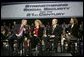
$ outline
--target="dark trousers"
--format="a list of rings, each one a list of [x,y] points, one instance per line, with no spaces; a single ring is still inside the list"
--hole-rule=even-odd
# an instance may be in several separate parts
[[[37,44],[38,44],[40,40],[39,41],[39,37],[35,37],[35,36],[31,38],[31,48],[35,48]]]
[[[49,37],[43,37],[43,38],[45,45],[45,50],[48,50],[50,48],[49,41]]]
[[[13,34],[11,35],[9,35],[8,40],[10,47],[12,50],[13,52],[14,50],[14,46],[13,48],[14,41],[16,38],[17,37]]]
[[[60,41],[60,36],[56,36],[55,38],[54,36],[54,48],[57,53],[58,42]]]
[[[14,40],[17,40],[18,47],[19,51],[22,47],[22,45],[23,37],[17,37],[17,36],[13,34],[14,35],[10,35],[8,38],[10,47],[11,47],[12,51],[14,51],[14,46],[13,48],[14,42]]]
[[[21,37],[17,37],[18,48],[19,52],[23,47],[23,43],[24,37],[23,36]]]

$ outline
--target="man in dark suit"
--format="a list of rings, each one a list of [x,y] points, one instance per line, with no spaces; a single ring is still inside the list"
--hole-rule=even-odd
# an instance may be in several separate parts
[[[58,41],[62,40],[61,39],[62,27],[56,23],[58,23],[58,20],[57,19],[53,19],[52,21],[52,25],[50,31],[50,36],[51,34],[50,38],[54,38],[54,48],[57,53],[57,49]]]

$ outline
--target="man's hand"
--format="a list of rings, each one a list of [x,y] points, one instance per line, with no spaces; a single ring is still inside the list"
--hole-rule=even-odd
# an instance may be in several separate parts
[[[50,38],[55,37],[55,35],[51,35]]]
[[[18,34],[15,35],[18,36]]]

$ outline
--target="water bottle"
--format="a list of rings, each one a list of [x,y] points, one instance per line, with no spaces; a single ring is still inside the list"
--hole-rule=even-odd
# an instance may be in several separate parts
[[[61,48],[60,43],[58,43],[57,52],[61,52]]]
[[[52,43],[52,50],[54,50],[54,43]]]
[[[75,53],[79,52],[78,51],[78,46],[76,41],[75,46]]]
[[[35,51],[39,50],[38,49],[38,46],[36,45]]]
[[[65,52],[69,51],[68,50],[68,43],[66,41],[65,46]]]

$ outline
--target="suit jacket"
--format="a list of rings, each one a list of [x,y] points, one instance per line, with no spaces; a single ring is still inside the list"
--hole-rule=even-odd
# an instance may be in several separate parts
[[[74,37],[78,37],[78,25],[75,24],[71,29],[71,24],[68,29],[72,36],[73,34]]]
[[[20,24],[16,24],[14,30],[14,34],[18,34],[19,30],[21,25]]]
[[[37,36],[41,37],[43,36],[43,34],[44,28],[42,27],[39,28],[39,34],[38,32],[39,35]]]
[[[49,27],[51,28],[47,31],[50,35],[61,36],[62,31],[62,27],[59,25],[58,24],[54,30],[53,31],[53,27]]]

